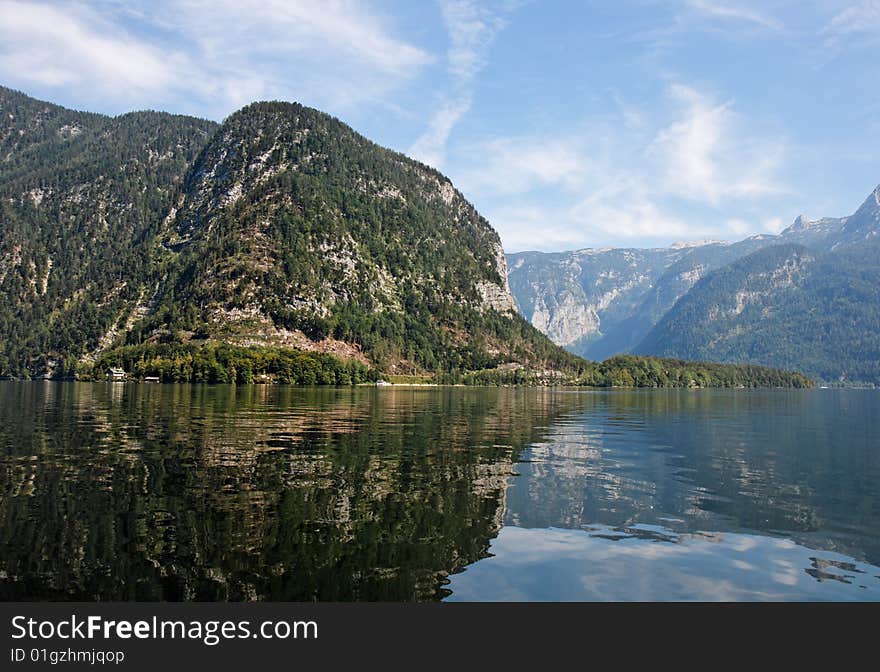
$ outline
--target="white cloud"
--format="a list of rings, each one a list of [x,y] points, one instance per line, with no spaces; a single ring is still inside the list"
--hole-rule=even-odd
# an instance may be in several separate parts
[[[448,53],[449,71],[452,76],[461,81],[470,81],[485,67],[489,50],[496,35],[503,27],[505,22],[502,18],[472,0],[447,0],[441,3],[442,14],[450,37],[450,45]]]
[[[464,170],[457,175],[457,179],[470,190],[489,190],[498,194],[521,194],[546,185],[554,185],[577,191],[583,186],[587,173],[592,167],[584,149],[569,139],[523,138],[497,138],[471,147],[471,158],[474,164],[471,170]]]
[[[754,230],[753,224],[741,218],[731,218],[726,221],[726,228],[737,236],[740,237],[745,237],[749,232]]]
[[[706,17],[714,19],[739,22],[752,24],[767,29],[777,31],[782,30],[782,24],[776,19],[751,8],[728,2],[721,3],[709,0],[687,0],[687,6],[693,11]]]
[[[93,2],[90,6],[67,0],[55,2],[22,2],[2,0],[0,4],[0,74],[6,82],[28,89],[32,84],[66,93],[65,99],[99,94],[106,105],[112,100],[118,107],[171,107],[220,117],[259,97],[296,98],[307,104],[333,109],[377,98],[414,75],[432,59],[428,53],[393,36],[383,18],[353,0],[269,0],[262,2],[219,0],[167,0],[125,3],[109,0]]]
[[[776,234],[780,233],[786,226],[781,217],[767,217],[761,223],[764,230],[769,233]]]
[[[715,204],[726,198],[758,196],[780,192],[781,187],[775,183],[773,174],[777,166],[781,149],[779,142],[763,138],[756,143],[743,136],[735,127],[736,121],[731,102],[717,103],[693,88],[675,83],[669,89],[669,95],[681,108],[681,117],[660,131],[646,150],[646,157],[654,161],[666,192],[678,197]]]
[[[441,98],[428,123],[428,129],[409,147],[408,154],[430,165],[441,166],[445,158],[446,147],[450,135],[455,126],[470,109],[474,93],[474,80],[487,63],[489,50],[498,33],[507,24],[502,15],[472,0],[441,0],[440,6],[450,43],[447,54],[447,71],[451,80],[451,90]]]
[[[29,78],[40,84],[51,86],[96,85],[103,93],[121,89],[138,92],[156,90],[169,85],[175,79],[175,68],[181,60],[179,54],[165,54],[118,29],[85,7],[4,1],[0,5],[0,13],[4,18],[0,25],[0,69],[7,76]]]
[[[780,138],[758,133],[738,115],[733,101],[720,102],[691,86],[671,84],[666,91],[666,105],[655,105],[650,114],[631,106],[618,108],[618,123],[594,123],[566,129],[558,134],[497,138],[458,153],[457,181],[465,193],[475,200],[501,234],[507,250],[531,248],[554,249],[614,244],[635,240],[668,243],[675,240],[711,237],[736,238],[760,231],[779,230],[781,222],[764,215],[765,203],[787,192],[779,177],[787,147]],[[638,118],[636,130],[626,119]]]
[[[515,202],[486,209],[490,220],[500,231],[505,249],[509,252],[536,249],[552,251],[609,245],[625,246],[633,244],[643,245],[648,241],[660,241],[663,245],[692,235],[692,228],[688,222],[666,211],[659,205],[650,201],[642,194],[632,193],[625,199],[610,199],[594,195],[575,203],[554,205]],[[721,235],[721,230],[709,231],[702,229],[699,235]]]
[[[871,33],[876,34],[880,29],[880,0],[865,0],[848,7],[834,16],[826,26],[822,32],[838,36],[852,35],[859,33]]]
[[[607,238],[623,239],[644,238],[677,238],[687,236],[690,230],[687,223],[668,212],[647,193],[628,192],[611,199],[606,198],[602,195],[592,196],[577,204],[571,209],[572,219],[583,226],[588,225],[594,231],[601,233]]]
[[[160,11],[154,11],[154,16],[165,17],[162,22],[170,28],[182,25],[187,33],[199,44],[201,52],[211,59],[249,59],[256,54],[261,56],[260,63],[271,62],[272,57],[304,56],[316,50],[323,57],[332,54],[350,65],[357,63],[364,64],[388,76],[407,76],[412,69],[428,63],[429,57],[422,50],[390,36],[380,20],[360,3],[349,0],[263,0],[259,2],[236,0],[166,0],[154,4]]]
[[[669,191],[688,198],[699,198],[702,194],[711,200],[717,200],[716,190],[718,177],[716,163],[713,158],[722,139],[722,134],[727,109],[727,105],[713,105],[705,100],[695,90],[675,84],[671,89],[672,96],[685,106],[685,115],[660,131],[646,151],[647,156],[657,161],[663,171],[662,178]]]

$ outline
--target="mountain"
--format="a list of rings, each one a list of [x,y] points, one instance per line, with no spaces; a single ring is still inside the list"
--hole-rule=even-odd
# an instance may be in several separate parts
[[[880,187],[876,188],[852,216],[811,220],[802,215],[778,235],[757,235],[736,243],[708,242],[648,250],[628,249],[585,250],[552,254],[529,252],[508,255],[510,284],[521,312],[556,342],[573,352],[596,359],[629,352],[679,358],[729,362],[750,362],[805,371],[825,381],[880,382],[871,345],[879,296],[869,287],[879,263],[873,252],[880,243]]]
[[[854,214],[847,217],[837,218],[823,218],[816,220],[810,220],[803,215],[799,216],[794,223],[780,234],[780,238],[788,242],[798,243],[815,250],[825,252],[849,245],[874,240],[880,233],[880,186],[878,186],[866,199]]]
[[[507,285],[505,261],[497,234],[441,173],[399,154],[379,147],[329,115],[292,103],[260,103],[248,106],[218,125],[208,121],[148,111],[112,117],[75,112],[0,88],[0,298],[0,368],[5,375],[68,375],[93,365],[117,347],[228,345],[285,347],[334,355],[393,373],[483,369],[508,361],[534,368],[576,368],[584,363],[553,345],[516,313]]]
[[[392,375],[401,379],[498,384],[576,382],[597,385],[683,386],[810,385],[805,377],[774,370],[631,358],[592,364],[560,348],[520,316],[509,288],[505,258],[498,235],[443,174],[401,154],[382,148],[327,114],[294,103],[266,102],[250,104],[220,123],[149,111],[112,117],[70,111],[0,87],[0,369],[1,376],[103,379],[115,367],[135,378],[154,376],[166,381],[350,384]]]
[[[194,163],[158,234],[156,258],[163,257],[154,312],[133,328],[141,335],[182,334],[184,339],[217,340],[243,345],[280,346],[327,352],[361,360],[386,372],[397,373],[482,369],[513,361],[530,367],[565,367],[577,361],[556,347],[518,315],[507,285],[506,264],[498,235],[442,174],[401,154],[379,147],[329,115],[292,103],[253,103],[228,118]]]
[[[838,245],[830,252],[817,252],[795,244],[777,245],[752,254],[704,278],[667,313],[635,349],[639,353],[727,362],[749,362],[799,370],[822,381],[847,384],[877,384],[880,380],[880,266],[880,241],[872,235],[858,244]]]
[[[545,333],[555,342],[579,354],[587,355],[595,341],[603,335],[599,328],[606,323],[614,324],[627,317],[634,311],[645,293],[671,264],[682,256],[682,251],[672,249],[662,250],[594,250],[590,249],[569,253],[549,254],[533,252],[508,255],[509,281],[519,309],[533,325]]]
[[[705,274],[772,242],[773,236],[756,236],[735,244],[718,241],[706,241],[694,244],[680,243],[666,248],[644,249],[589,249],[559,253],[524,252],[507,255],[510,286],[520,312],[535,326],[569,351],[588,358],[602,360],[616,354],[628,352],[637,345],[661,316]]]

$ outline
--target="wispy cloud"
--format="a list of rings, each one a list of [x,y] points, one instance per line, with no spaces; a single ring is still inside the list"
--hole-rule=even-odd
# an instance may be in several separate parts
[[[783,24],[773,17],[749,7],[729,2],[716,2],[712,0],[687,0],[686,5],[692,11],[705,17],[718,20],[739,22],[749,24],[766,29],[777,31],[782,30]]]
[[[827,36],[831,44],[837,44],[840,38],[857,36],[862,37],[867,37],[873,41],[877,40],[880,35],[880,0],[864,0],[849,6],[832,17],[822,31]]]
[[[490,49],[497,35],[505,27],[504,8],[496,11],[473,0],[441,0],[440,6],[449,38],[449,47],[447,53],[447,70],[450,80],[450,90],[439,101],[425,131],[411,146],[408,153],[421,161],[434,166],[441,166],[444,160],[448,139],[455,126],[470,109],[474,94],[474,80],[486,65]]]
[[[212,59],[239,59],[259,55],[261,64],[270,63],[279,58],[283,61],[295,53],[299,58],[316,51],[322,58],[332,54],[346,63],[346,67],[359,63],[390,77],[410,75],[413,68],[426,64],[431,59],[423,50],[391,36],[377,14],[372,13],[364,3],[347,0],[263,0],[259,3],[236,0],[161,0],[158,4],[168,11],[151,12],[170,29],[180,26],[198,43],[200,52]]]
[[[559,138],[539,138],[519,137],[491,139],[473,146],[470,151],[470,169],[465,168],[458,176],[461,182],[468,185],[468,189],[484,191],[488,190],[496,194],[523,194],[549,185],[575,190],[582,188],[592,164],[581,147],[569,139]]]
[[[673,83],[667,94],[681,107],[681,117],[661,130],[646,149],[645,155],[654,162],[665,192],[678,197],[716,205],[722,200],[737,197],[752,197],[779,192],[781,188],[775,181],[773,174],[778,164],[781,148],[778,142],[763,138],[757,143],[738,133],[731,102],[718,103],[691,87]]]
[[[644,128],[646,122],[644,115],[636,106],[624,100],[618,91],[612,90],[610,93],[612,100],[616,106],[625,125],[632,130]]]
[[[441,7],[445,25],[449,33],[450,45],[448,53],[449,71],[452,76],[460,81],[466,82],[472,80],[487,64],[488,52],[497,34],[505,25],[505,20],[489,7],[471,0],[441,0]]]
[[[73,1],[27,2],[0,0],[0,76],[8,83],[26,88],[32,83],[44,90],[61,90],[75,98],[77,89],[122,107],[169,107],[207,113],[217,118],[258,97],[295,98],[314,105],[337,108],[378,97],[410,78],[433,59],[426,51],[394,36],[383,17],[354,0],[268,0],[258,3],[239,0],[163,0],[123,3],[113,0],[98,0],[88,5]]]
[[[97,85],[102,92],[121,90],[136,93],[161,89],[174,81],[176,69],[183,59],[179,53],[165,53],[139,40],[85,6],[22,2],[3,0],[0,4],[0,13],[4,18],[0,25],[0,67],[5,77],[24,78],[48,86]]]

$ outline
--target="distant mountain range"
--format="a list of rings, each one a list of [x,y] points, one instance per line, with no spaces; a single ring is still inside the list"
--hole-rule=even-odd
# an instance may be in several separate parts
[[[525,252],[507,255],[510,286],[520,311],[555,342],[586,358],[603,359],[616,353],[636,353],[733,363],[746,362],[797,369],[826,382],[850,384],[880,384],[880,223],[880,185],[850,217],[810,220],[803,216],[778,235],[757,235],[735,243],[715,241],[653,249],[590,249],[560,253]]]

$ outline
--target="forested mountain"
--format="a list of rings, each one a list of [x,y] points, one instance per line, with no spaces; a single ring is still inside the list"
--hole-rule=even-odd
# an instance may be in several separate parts
[[[507,286],[505,262],[497,234],[441,174],[404,156],[375,145],[326,114],[290,103],[260,103],[248,106],[218,126],[208,121],[148,111],[113,117],[69,111],[8,89],[0,89],[0,291],[0,373],[13,376],[68,375],[108,363],[107,356],[123,345],[129,348],[109,361],[121,361],[137,351],[141,361],[158,355],[174,365],[183,358],[192,369],[193,353],[208,345],[281,347],[328,354],[381,370],[399,373],[477,370],[505,363],[526,367],[577,372],[587,364],[558,348],[516,314]],[[242,350],[209,351],[212,366],[235,360]],[[324,371],[328,360],[317,357],[305,362]]]
[[[150,240],[155,236],[185,173],[216,127],[213,122],[155,112],[139,112],[113,118],[76,112],[35,100],[9,89],[0,88],[0,372],[18,375],[72,371],[78,359],[110,342],[121,313],[131,308],[145,309],[153,295],[145,280],[151,275]]]
[[[809,220],[801,216],[773,242],[777,244],[742,258],[702,279],[664,316],[633,351],[639,353],[727,362],[749,362],[800,370],[823,381],[840,384],[880,384],[880,200],[880,187],[874,190],[854,214],[848,217]]]
[[[498,235],[442,174],[422,164],[378,146],[326,114],[291,103],[255,103],[230,116],[195,163],[158,236],[165,264],[156,311],[137,327],[136,337],[170,328],[198,338],[220,339],[234,343],[305,347],[318,342],[324,350],[350,357],[363,357],[383,370],[404,373],[481,369],[512,361],[535,367],[571,365],[577,361],[551,344],[517,314],[507,286],[505,260]]]
[[[739,260],[703,279],[668,312],[634,351],[642,353],[729,362],[750,362],[800,370],[823,381],[848,384],[879,383],[880,376],[880,239],[838,247],[830,252],[815,252],[794,244],[772,246]]]
[[[294,103],[253,103],[221,123],[155,112],[139,112],[113,117],[75,112],[0,88],[0,376],[101,378],[114,365],[136,378],[152,375],[170,381],[327,383],[348,384],[391,374],[438,381],[483,383],[578,382],[599,385],[809,385],[805,377],[767,369],[697,365],[672,360],[622,359],[597,366],[561,349],[518,314],[508,285],[505,259],[498,235],[440,172],[398,153],[379,147],[329,115]]]

